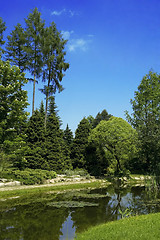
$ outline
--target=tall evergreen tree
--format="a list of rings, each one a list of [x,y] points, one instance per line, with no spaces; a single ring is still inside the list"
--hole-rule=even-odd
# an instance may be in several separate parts
[[[8,41],[6,45],[6,59],[8,60],[14,65],[18,66],[22,73],[26,69],[27,65],[27,59],[26,48],[26,35],[23,28],[22,28],[21,24],[18,23],[15,27],[15,28],[7,38],[8,38]]]
[[[93,121],[93,128],[94,128],[99,124],[101,120],[105,120],[108,121],[112,115],[111,114],[107,114],[109,113],[104,109],[100,114],[100,112],[98,113]]]
[[[43,81],[47,83],[41,91],[45,94],[46,98],[45,115],[45,127],[46,125],[47,117],[48,105],[49,97],[53,95],[58,89],[60,93],[63,89],[61,82],[64,76],[63,72],[67,70],[69,68],[69,64],[65,62],[65,57],[66,53],[64,49],[66,44],[66,40],[63,39],[61,34],[57,31],[56,26],[54,22],[52,22],[50,26],[46,28],[43,37],[43,41],[42,48],[44,65],[43,70]]]
[[[26,153],[26,159],[27,161],[26,166],[33,169],[49,169],[49,167],[45,158],[44,157],[45,136],[44,121],[44,110],[43,103],[41,103],[41,106],[39,111],[37,110],[34,111],[34,113],[29,120],[26,131],[26,140],[29,148],[27,152]]]
[[[86,157],[85,152],[86,154],[86,149],[88,142],[88,137],[91,130],[90,124],[88,120],[85,118],[83,118],[80,122],[77,129],[76,128],[75,137],[73,141],[73,145],[71,153],[71,158],[73,167],[76,168],[84,168],[85,166],[86,161]]]
[[[90,114],[87,118],[88,122],[89,121],[91,128],[92,130],[93,128],[94,120],[95,120],[93,116],[91,115]]]
[[[0,58],[3,52],[4,52],[2,48],[3,44],[4,46],[5,41],[3,39],[3,33],[6,29],[5,22],[3,22],[3,20],[0,16]]]
[[[73,140],[73,134],[70,128],[69,129],[68,123],[65,130],[64,129],[64,133],[63,137],[65,141],[69,148],[71,148],[71,147]]]
[[[47,123],[46,130],[45,153],[45,158],[46,158],[50,168],[50,170],[55,170],[53,171],[59,172],[63,171],[63,170],[71,168],[71,162],[69,156],[69,154],[66,148],[66,145],[63,139],[63,133],[61,129],[60,130],[60,125],[59,118],[56,113],[56,107],[54,97],[50,97],[50,103],[49,107]]]
[[[41,14],[36,7],[32,12],[32,13],[29,14],[27,19],[25,19],[26,25],[27,43],[27,47],[26,49],[28,57],[28,66],[29,70],[34,77],[33,82],[33,96],[32,111],[32,115],[34,111],[35,99],[35,85],[37,80],[40,76],[42,69],[43,63],[42,58],[41,43],[41,39],[44,31],[44,27],[45,23],[44,22],[41,18]]]

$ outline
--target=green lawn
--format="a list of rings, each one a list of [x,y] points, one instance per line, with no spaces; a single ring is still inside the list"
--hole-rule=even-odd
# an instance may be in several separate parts
[[[95,188],[106,187],[110,184],[106,182],[105,184],[100,181],[96,180],[98,181],[87,183],[78,183],[78,182],[74,184],[62,185],[64,184],[58,186],[53,184],[52,186],[50,185],[46,186],[48,185],[42,186],[44,185],[35,185],[35,188],[33,184],[31,187],[29,186],[23,189],[18,188],[20,187],[15,187],[15,189],[12,188],[10,189],[6,187],[6,190],[2,192],[0,188],[0,199],[5,198],[17,196],[21,196],[31,194],[37,194],[45,192],[54,191],[61,191],[73,189],[80,189]]]
[[[94,227],[83,233],[78,235],[75,239],[78,240],[156,240],[160,239],[160,213],[155,213],[157,214],[152,214],[133,217],[127,218],[117,221],[111,222]]]

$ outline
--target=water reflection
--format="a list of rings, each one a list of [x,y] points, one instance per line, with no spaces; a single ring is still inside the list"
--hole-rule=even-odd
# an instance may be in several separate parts
[[[59,239],[60,240],[66,240],[68,237],[68,240],[71,239],[73,239],[75,235],[76,229],[75,225],[74,227],[73,225],[73,221],[71,216],[71,212],[65,221],[62,225],[62,226],[61,230],[62,234]]]
[[[83,201],[100,204],[96,207],[90,206],[86,207],[70,208],[63,207],[59,208],[48,206],[47,203],[53,201],[68,201],[75,200],[73,192],[68,192],[64,194],[46,194],[25,198],[21,198],[0,203],[0,239],[3,240],[62,240],[69,240],[73,239],[76,233],[83,231],[89,227],[95,225],[109,221],[120,219],[121,215],[119,211],[124,212],[127,208],[132,210],[132,214],[146,214],[152,212],[156,212],[160,211],[159,204],[151,204],[147,192],[143,187],[133,187],[121,189],[110,187],[106,189],[97,189],[89,191],[83,191],[86,193],[93,194],[97,193],[105,195],[107,197],[99,198],[83,198]]]

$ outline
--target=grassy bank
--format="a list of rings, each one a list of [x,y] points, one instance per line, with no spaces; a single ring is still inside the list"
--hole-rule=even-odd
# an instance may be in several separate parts
[[[5,198],[17,196],[21,196],[27,194],[34,194],[46,192],[51,191],[62,191],[71,189],[75,189],[92,188],[98,188],[100,187],[109,185],[109,183],[97,180],[98,181],[88,182],[90,181],[74,183],[56,184],[38,185],[27,186],[13,187],[3,188],[3,192],[1,188],[0,191],[0,199]]]
[[[155,240],[160,239],[160,229],[159,225],[160,219],[160,213],[155,213],[157,214],[152,214],[133,217],[123,219],[118,221],[112,222],[94,227],[83,233],[78,235],[75,240],[94,240],[92,239],[101,240]]]

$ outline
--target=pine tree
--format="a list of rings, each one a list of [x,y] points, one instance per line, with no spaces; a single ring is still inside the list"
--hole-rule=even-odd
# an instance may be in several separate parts
[[[1,47],[2,46],[4,45],[5,41],[3,39],[3,33],[6,29],[5,22],[2,21],[4,20],[0,17],[0,58],[3,52],[4,52],[2,48]]]
[[[22,24],[16,24],[18,25],[14,27],[16,28],[11,32],[10,36],[6,37],[8,38],[8,41],[6,45],[6,59],[8,60],[14,65],[18,66],[22,73],[26,69],[27,65],[27,55],[25,50],[26,46],[26,36],[24,30],[21,25]]]
[[[44,109],[43,102],[41,102],[40,110],[35,110],[34,113],[29,120],[26,131],[26,136],[27,134],[26,140],[29,148],[26,154],[26,159],[27,161],[26,165],[28,168],[37,169],[49,169],[47,162],[44,157],[45,138],[44,119]]]
[[[29,14],[27,19],[25,19],[26,25],[27,45],[26,52],[27,50],[28,60],[28,66],[29,70],[34,77],[33,82],[33,97],[32,110],[32,114],[34,113],[35,95],[35,85],[38,78],[39,78],[42,71],[43,62],[42,60],[41,43],[41,39],[44,31],[44,27],[45,23],[44,22],[41,18],[41,14],[36,7],[32,12],[32,13]]]
[[[100,112],[98,113],[93,121],[93,128],[94,128],[99,124],[101,120],[105,120],[108,121],[112,115],[111,114],[107,114],[109,113],[104,109],[100,114]]]
[[[86,157],[85,155],[86,149],[88,142],[88,137],[91,130],[91,127],[89,121],[85,118],[83,118],[79,124],[77,130],[76,128],[75,137],[73,141],[73,145],[71,155],[72,162],[73,168],[84,168],[85,166],[86,161]]]
[[[51,97],[50,99],[50,103],[49,107],[47,123],[46,130],[45,152],[45,156],[49,165],[50,169],[51,170],[55,170],[53,171],[59,172],[63,170],[71,168],[71,164],[68,151],[67,151],[65,143],[63,139],[63,133],[60,127],[59,117],[57,115],[56,111],[56,107],[54,97]]]
[[[68,125],[68,123],[65,130],[64,129],[64,133],[63,137],[68,147],[71,148],[71,147],[73,140],[73,134],[71,130]]]
[[[47,117],[48,105],[49,97],[53,95],[58,90],[60,93],[63,89],[61,82],[64,76],[63,72],[67,70],[69,68],[69,64],[65,62],[65,58],[66,53],[64,50],[64,48],[66,44],[66,40],[63,39],[61,34],[57,31],[56,26],[54,22],[52,22],[50,26],[45,29],[42,40],[42,44],[43,60],[44,64],[43,71],[43,81],[47,83],[41,91],[45,94],[46,98],[45,115],[45,127],[46,125]]]

